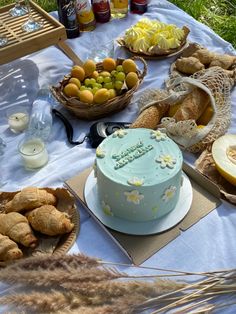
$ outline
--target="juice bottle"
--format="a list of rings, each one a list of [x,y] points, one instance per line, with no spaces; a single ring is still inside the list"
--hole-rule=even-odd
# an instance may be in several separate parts
[[[109,0],[92,0],[92,5],[94,14],[97,22],[104,23],[108,22],[109,21],[111,16],[110,5]]]
[[[111,0],[110,7],[111,5],[111,14],[112,18],[122,18],[126,17],[126,16],[128,12],[128,0]]]
[[[130,9],[131,13],[142,14],[146,12],[147,10],[148,0],[131,0],[130,5]]]
[[[91,31],[95,29],[96,23],[95,17],[92,9],[91,4],[89,0],[77,0],[76,3],[76,8],[77,18],[80,28],[81,31]]]

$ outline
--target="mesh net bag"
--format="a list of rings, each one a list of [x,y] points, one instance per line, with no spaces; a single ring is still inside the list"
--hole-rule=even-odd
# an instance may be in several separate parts
[[[235,71],[226,71],[219,67],[212,67],[198,72],[189,77],[175,76],[168,79],[165,90],[158,90],[146,91],[141,97],[139,101],[140,113],[144,110],[151,106],[162,106],[166,104],[173,106],[180,102],[196,87],[204,91],[209,97],[211,106],[213,110],[213,114],[207,125],[201,128],[198,127],[195,120],[185,120],[176,122],[174,118],[166,117],[162,118],[159,126],[164,129],[168,136],[172,138],[180,147],[194,153],[202,151],[216,139],[225,133],[230,125],[231,115],[231,111],[230,92],[232,87],[235,83]]]

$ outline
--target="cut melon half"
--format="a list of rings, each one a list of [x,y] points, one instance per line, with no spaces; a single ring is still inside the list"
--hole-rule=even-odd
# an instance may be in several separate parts
[[[228,181],[235,186],[236,186],[236,135],[231,134],[227,134],[223,136],[222,136],[216,140],[213,144],[212,149],[212,156],[214,160],[216,168],[221,175]]]

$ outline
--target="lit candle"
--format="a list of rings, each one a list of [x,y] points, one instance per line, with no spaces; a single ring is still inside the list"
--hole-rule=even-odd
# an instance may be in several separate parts
[[[10,128],[12,132],[17,133],[19,133],[25,130],[28,125],[29,120],[29,116],[27,113],[21,112],[17,112],[10,115],[9,115],[8,119],[8,123]]]
[[[20,153],[24,163],[26,169],[36,169],[41,167],[45,165],[48,161],[48,154],[44,143],[41,139],[37,138],[33,138],[27,140],[20,143],[19,148]]]

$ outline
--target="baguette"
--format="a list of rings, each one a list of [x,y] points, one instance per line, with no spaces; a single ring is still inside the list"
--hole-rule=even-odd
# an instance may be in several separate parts
[[[202,114],[208,105],[209,105],[210,101],[209,95],[204,91],[198,88],[195,88],[194,90],[185,97],[180,107],[177,111],[173,117],[174,118],[176,122],[185,120],[189,120],[192,119],[196,121]]]

